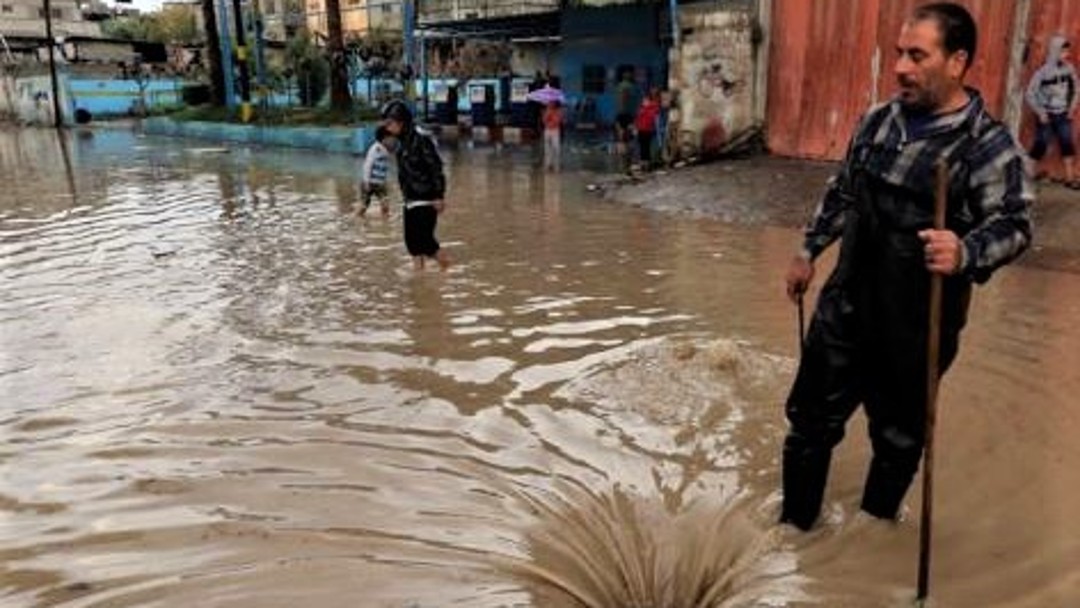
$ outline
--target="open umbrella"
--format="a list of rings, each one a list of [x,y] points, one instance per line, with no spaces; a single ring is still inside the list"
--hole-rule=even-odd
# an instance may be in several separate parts
[[[528,93],[527,99],[541,104],[546,105],[553,102],[564,103],[565,99],[564,93],[560,90],[549,85],[545,85],[544,87]]]

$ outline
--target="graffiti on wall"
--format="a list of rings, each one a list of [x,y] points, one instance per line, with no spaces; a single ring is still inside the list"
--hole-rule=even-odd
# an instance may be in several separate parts
[[[0,121],[13,119],[15,116],[15,80],[13,76],[4,75],[0,77]]]
[[[47,76],[32,76],[14,79],[13,113],[18,121],[26,124],[47,125],[53,125],[54,119],[51,79]],[[63,121],[70,120],[70,96],[67,91],[67,79],[60,75],[60,102]]]
[[[757,128],[753,116],[753,83],[754,73],[753,18],[747,11],[706,9],[692,12],[686,10],[680,16],[680,23],[686,35],[679,50],[673,58],[672,87],[679,90],[681,145],[700,153],[713,154],[723,151],[728,144],[742,134]]]

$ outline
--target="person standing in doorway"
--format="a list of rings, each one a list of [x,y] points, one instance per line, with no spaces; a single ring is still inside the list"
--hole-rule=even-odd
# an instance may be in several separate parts
[[[435,259],[442,270],[446,270],[451,261],[434,236],[439,215],[445,211],[445,199],[446,181],[437,147],[431,135],[421,131],[414,121],[412,112],[403,100],[393,100],[383,109],[382,116],[388,131],[398,142],[396,149],[399,182],[404,202],[403,224],[406,248],[413,259],[415,269],[422,270],[427,259]]]
[[[940,357],[940,374],[946,371],[956,356],[973,284],[985,283],[996,269],[1018,257],[1032,241],[1029,209],[1034,197],[1023,154],[1005,127],[989,115],[979,93],[963,83],[976,52],[977,28],[967,9],[953,3],[934,3],[917,8],[901,28],[894,71],[900,89],[897,97],[862,116],[845,158],[806,229],[802,249],[791,263],[786,277],[787,293],[794,300],[804,293],[815,274],[814,260],[838,238],[843,238],[836,266],[820,293],[785,411],[790,425],[782,451],[782,507],[780,521],[808,531],[819,517],[833,449],[844,436],[846,422],[861,403],[866,411],[873,454],[861,501],[862,511],[878,519],[895,520],[922,457],[925,435],[930,276],[943,276]],[[949,176],[946,229],[932,229],[935,164],[946,162]]]
[[[1030,151],[1030,157],[1037,162],[1044,157],[1051,139],[1057,139],[1065,172],[1065,184],[1072,189],[1080,189],[1080,182],[1076,178],[1074,167],[1075,147],[1072,118],[1078,103],[1078,81],[1076,71],[1071,61],[1071,43],[1064,36],[1055,36],[1050,39],[1046,61],[1034,74],[1027,89],[1026,99],[1036,116],[1038,124],[1034,143]]]
[[[545,169],[549,171],[557,171],[561,165],[561,135],[563,116],[561,105],[558,101],[552,101],[546,105],[542,119],[544,127],[544,159]]]

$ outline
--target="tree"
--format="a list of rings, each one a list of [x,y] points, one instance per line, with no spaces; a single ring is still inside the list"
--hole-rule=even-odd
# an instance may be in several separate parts
[[[212,105],[219,107],[225,105],[225,86],[222,56],[214,0],[201,0],[201,8],[205,30],[206,52],[210,82]]]
[[[108,37],[126,40],[186,45],[199,43],[200,38],[194,13],[182,6],[172,6],[155,13],[120,17],[102,23],[102,31]]]
[[[164,8],[159,12],[153,15],[156,19],[157,35],[162,43],[183,45],[193,45],[202,41],[202,36],[198,29],[195,13],[189,8],[174,5]]]
[[[288,42],[286,49],[287,66],[286,71],[286,77],[295,77],[301,104],[305,106],[313,106],[317,104],[326,90],[328,75],[327,61],[314,45],[305,31]]]
[[[345,55],[344,40],[339,0],[325,0],[326,4],[328,36],[327,47],[330,63],[330,83],[331,105],[335,110],[346,111],[351,109],[352,102],[349,91],[347,59]]]

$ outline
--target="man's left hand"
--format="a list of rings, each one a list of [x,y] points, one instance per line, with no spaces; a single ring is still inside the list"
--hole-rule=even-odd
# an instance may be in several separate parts
[[[927,269],[932,272],[944,275],[953,275],[959,271],[963,261],[963,245],[961,240],[954,232],[947,230],[940,230],[928,229],[919,232],[918,237],[924,241],[924,253]]]

